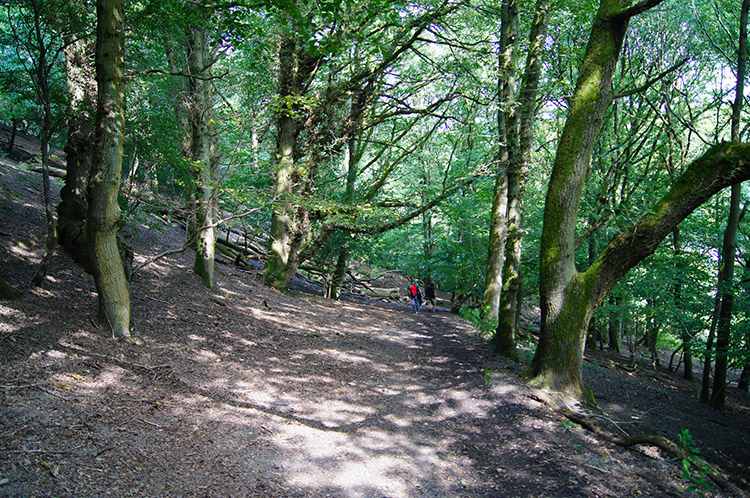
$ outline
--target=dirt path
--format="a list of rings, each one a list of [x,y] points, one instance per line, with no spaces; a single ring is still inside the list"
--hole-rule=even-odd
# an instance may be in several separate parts
[[[305,295],[281,295],[258,284],[258,273],[220,264],[219,291],[211,296],[192,274],[190,254],[167,258],[135,274],[132,284],[134,345],[115,343],[91,322],[96,304],[92,280],[57,251],[47,281],[20,301],[0,302],[0,496],[325,497],[506,497],[685,496],[678,466],[653,449],[623,450],[603,443],[558,416],[516,378],[519,368],[495,356],[466,322],[447,313],[412,313],[408,307],[331,301]],[[0,274],[18,286],[29,280],[40,255],[43,229],[33,197],[39,193],[35,178],[0,166]],[[643,391],[670,410],[668,389],[645,378],[629,378],[601,363],[589,370],[614,414],[619,392],[634,396]],[[166,247],[179,246],[179,234],[141,227],[136,244],[136,263]],[[745,453],[728,453],[729,469],[746,468]],[[726,431],[736,442],[747,436],[747,426],[731,425]],[[655,406],[636,412],[622,405],[618,420],[657,410]],[[730,412],[745,422],[747,402]]]

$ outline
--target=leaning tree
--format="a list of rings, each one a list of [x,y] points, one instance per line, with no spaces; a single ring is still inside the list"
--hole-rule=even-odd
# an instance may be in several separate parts
[[[689,214],[721,189],[750,178],[750,144],[726,143],[712,147],[690,165],[658,202],[636,222],[621,229],[598,255],[585,271],[578,271],[575,264],[575,227],[584,184],[605,113],[613,99],[612,79],[630,20],[661,4],[663,0],[645,0],[634,5],[630,0],[600,0],[563,131],[558,146],[546,199],[540,253],[540,291],[541,323],[540,338],[531,367],[532,383],[549,390],[565,392],[578,398],[584,398],[584,386],[581,380],[583,355],[588,324],[594,312],[617,282],[632,268],[654,251],[664,238]]]
[[[118,196],[121,178],[124,135],[125,107],[124,82],[124,13],[122,0],[97,0],[96,76],[98,91],[96,123],[96,140],[93,169],[90,186],[88,216],[88,240],[99,304],[98,316],[100,321],[110,328],[116,338],[130,338],[130,294],[117,239],[118,224],[121,217]]]

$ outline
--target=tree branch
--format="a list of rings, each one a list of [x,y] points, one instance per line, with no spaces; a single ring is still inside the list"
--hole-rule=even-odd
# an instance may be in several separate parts
[[[641,14],[661,4],[665,0],[644,0],[627,9],[619,15],[628,19]]]
[[[617,99],[644,92],[646,90],[662,79],[669,74],[675,71],[685,64],[691,59],[686,58],[672,66],[656,76],[656,77],[648,81],[643,85],[639,87],[616,94],[613,97],[613,99]]]
[[[586,279],[592,279],[593,287],[592,299],[598,302],[605,297],[614,284],[632,268],[654,251],[668,233],[699,206],[725,187],[750,179],[750,144],[723,143],[713,147],[690,165],[658,203],[635,224],[624,228],[616,235],[596,260],[584,274]]]
[[[747,496],[743,491],[729,481],[717,470],[711,465],[696,455],[688,453],[666,437],[656,434],[644,434],[625,437],[618,436],[603,428],[592,418],[562,406],[559,410],[563,416],[577,423],[605,440],[618,446],[627,447],[639,445],[648,445],[655,446],[668,453],[679,460],[687,460],[709,476],[712,480],[722,488],[742,497]]]

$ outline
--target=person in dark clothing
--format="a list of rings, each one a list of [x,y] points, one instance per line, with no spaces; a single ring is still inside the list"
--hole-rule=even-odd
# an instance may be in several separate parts
[[[436,307],[436,302],[435,285],[434,281],[429,277],[425,282],[425,291],[426,303],[429,303],[431,306],[431,311],[434,312]]]

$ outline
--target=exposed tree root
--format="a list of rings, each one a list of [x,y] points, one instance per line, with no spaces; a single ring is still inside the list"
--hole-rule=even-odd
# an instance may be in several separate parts
[[[639,445],[648,445],[657,447],[680,460],[687,460],[698,468],[702,469],[708,477],[724,490],[732,493],[737,496],[743,497],[748,496],[740,489],[731,483],[717,470],[704,460],[695,455],[686,452],[676,444],[665,437],[657,434],[645,434],[623,437],[617,435],[603,428],[592,418],[563,406],[557,406],[560,413],[570,420],[579,424],[599,437],[618,446],[627,447]]]

